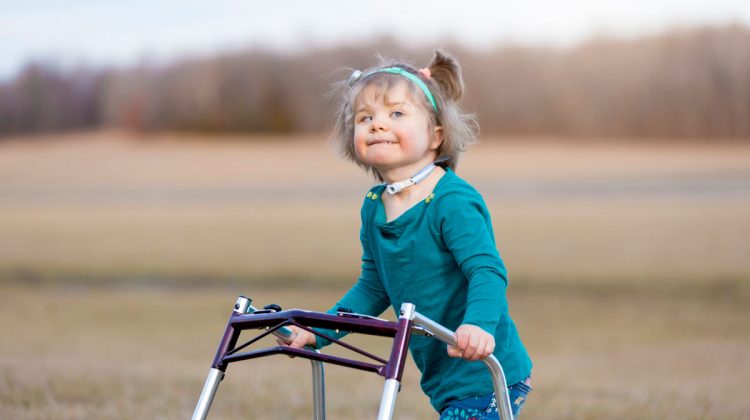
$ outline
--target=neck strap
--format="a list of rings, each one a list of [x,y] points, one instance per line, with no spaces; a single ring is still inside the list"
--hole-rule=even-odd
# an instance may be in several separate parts
[[[437,164],[448,160],[448,158],[441,158],[429,164],[422,169],[413,176],[405,180],[392,183],[386,185],[386,190],[389,194],[394,195],[409,187],[419,183],[425,179],[433,172],[437,165]]]

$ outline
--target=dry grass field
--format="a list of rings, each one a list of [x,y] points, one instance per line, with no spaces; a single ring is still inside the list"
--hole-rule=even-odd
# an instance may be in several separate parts
[[[251,143],[211,138],[176,139],[172,134],[140,139],[118,131],[0,141],[0,329],[0,419],[78,419],[187,418],[192,411],[235,296],[248,294],[260,305],[273,302],[286,307],[326,310],[356,274],[359,246],[357,241],[359,204],[371,181],[356,167],[338,159],[321,138],[271,138]],[[535,362],[534,389],[522,417],[549,419],[733,419],[750,417],[750,406],[745,395],[750,379],[750,147],[742,144],[690,145],[558,142],[538,138],[532,141],[488,141],[467,153],[458,172],[482,191],[493,214],[498,245],[511,271],[510,308]],[[309,362],[281,357],[231,367],[212,410],[213,418],[310,418]],[[382,384],[379,377],[332,366],[327,368],[329,418],[373,418]],[[419,388],[417,372],[411,363],[395,410],[398,419],[435,418]],[[382,353],[389,343],[352,336]]]
[[[336,290],[301,288],[254,288],[139,290],[69,288],[4,288],[0,304],[0,323],[7,335],[0,345],[0,412],[5,419],[77,419],[190,418],[235,296],[244,292],[261,304],[276,302],[287,308],[296,307],[323,310],[339,295]],[[521,293],[511,293],[511,308],[535,361],[534,388],[523,416],[530,419],[746,419],[749,408],[746,393],[750,371],[750,309],[721,300],[624,295]],[[308,361],[277,357],[230,366],[213,406],[211,418],[296,419],[311,417],[310,369]],[[330,365],[326,370],[328,418],[374,418],[382,386],[381,377]],[[397,419],[429,419],[435,416],[418,387],[418,373],[410,361],[396,408]],[[351,337],[383,356],[387,342]]]

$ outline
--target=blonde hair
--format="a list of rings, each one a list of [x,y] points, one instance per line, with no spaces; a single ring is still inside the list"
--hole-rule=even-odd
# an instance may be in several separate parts
[[[340,154],[373,174],[381,183],[383,179],[377,169],[362,162],[356,156],[354,145],[354,106],[365,88],[373,86],[384,96],[396,84],[406,82],[412,99],[423,106],[429,117],[429,129],[442,126],[442,141],[437,151],[437,159],[446,159],[440,165],[455,170],[459,156],[467,147],[478,142],[478,126],[474,114],[462,112],[457,103],[463,95],[464,89],[460,66],[454,58],[440,51],[436,51],[427,68],[431,77],[427,78],[410,65],[381,59],[381,63],[377,66],[363,71],[363,75],[350,86],[345,80],[334,85],[335,92],[342,91],[331,140]],[[399,67],[419,77],[427,86],[435,99],[437,111],[430,103],[417,84],[407,80],[404,76],[376,71],[390,67]]]

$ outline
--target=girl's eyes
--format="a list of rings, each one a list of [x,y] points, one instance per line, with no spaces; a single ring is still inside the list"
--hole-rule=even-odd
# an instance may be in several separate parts
[[[364,123],[366,123],[372,121],[373,117],[372,115],[364,115],[359,118],[359,122]],[[390,117],[395,118],[400,118],[406,115],[404,112],[400,111],[395,111],[391,112]]]

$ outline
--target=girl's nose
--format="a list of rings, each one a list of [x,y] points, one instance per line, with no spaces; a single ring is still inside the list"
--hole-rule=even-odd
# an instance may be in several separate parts
[[[384,118],[374,117],[371,124],[370,128],[371,132],[387,131],[389,128],[387,121],[386,122]]]

